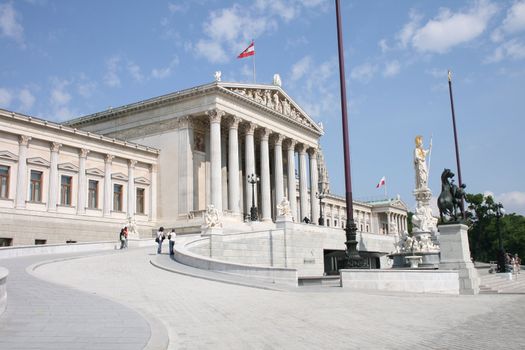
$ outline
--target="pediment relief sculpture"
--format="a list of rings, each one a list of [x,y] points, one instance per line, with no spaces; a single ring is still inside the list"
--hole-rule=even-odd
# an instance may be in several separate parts
[[[320,130],[319,126],[315,124],[307,117],[300,112],[293,102],[292,102],[278,90],[274,89],[261,89],[239,88],[227,88],[228,90],[248,98],[262,105],[288,117],[293,120],[318,131]]]

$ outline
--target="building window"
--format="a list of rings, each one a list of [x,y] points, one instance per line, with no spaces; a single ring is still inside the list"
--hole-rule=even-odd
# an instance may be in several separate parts
[[[72,188],[72,177],[63,175],[61,177],[61,205],[67,206],[71,206]]]
[[[9,171],[10,167],[2,165],[0,165],[0,198],[8,198],[9,194]]]
[[[88,208],[93,209],[99,208],[98,207],[98,181],[93,180],[89,180],[88,187]]]
[[[30,183],[30,201],[35,202],[41,202],[42,198],[42,177],[43,173],[40,171],[31,170]]]
[[[144,205],[145,189],[143,188],[137,188],[136,191],[136,209],[137,213],[142,214],[144,214],[145,210]]]
[[[122,211],[122,197],[123,187],[122,185],[114,184],[113,197],[113,210],[116,211]]]
[[[334,220],[334,226],[337,227],[338,227],[338,223],[337,220]]]
[[[8,246],[12,246],[12,238],[4,238],[0,237],[0,247]]]
[[[47,240],[43,239],[35,239],[35,245],[45,245],[47,242]]]
[[[328,219],[326,220],[327,226],[328,227],[330,227],[330,219]]]

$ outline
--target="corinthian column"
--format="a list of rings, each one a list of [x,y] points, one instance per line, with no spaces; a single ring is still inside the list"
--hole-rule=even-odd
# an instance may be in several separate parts
[[[155,164],[151,164],[149,169],[150,173],[150,178],[151,182],[150,189],[150,194],[149,219],[151,221],[156,221],[157,215],[157,165]]]
[[[59,150],[62,145],[60,143],[52,142],[50,149],[51,153],[50,154],[50,163],[51,161],[50,170],[49,184],[48,203],[48,211],[56,211],[58,190],[58,166]]]
[[[27,198],[27,151],[29,143],[31,137],[24,135],[19,135],[19,143],[18,166],[17,182],[16,199],[16,208],[25,208],[25,202]]]
[[[89,150],[85,149],[80,149],[79,156],[79,172],[78,176],[77,197],[77,214],[84,214],[86,205],[86,198],[85,198],[87,190],[86,187],[86,161]]]
[[[111,210],[112,188],[111,174],[112,166],[112,161],[115,156],[107,154],[105,158],[105,164],[104,187],[104,195],[103,216],[111,216]]]
[[[246,177],[250,175],[255,173],[255,154],[254,137],[254,133],[256,126],[254,123],[248,123],[245,133],[245,175],[247,176],[243,179],[245,186],[245,213],[250,213],[250,210],[252,202],[252,185],[248,182]],[[253,202],[257,203],[257,183],[254,184],[254,192],[255,198],[253,198]]]
[[[311,215],[311,219],[313,224],[318,224],[319,216],[319,210],[320,210],[318,201],[316,197],[316,193],[318,193],[318,178],[317,155],[317,150],[312,148],[309,153],[310,157],[310,193]]]
[[[264,127],[261,131],[260,156],[261,166],[261,195],[262,217],[262,221],[271,221],[271,195],[270,176],[269,143],[268,145],[270,130]]]
[[[134,175],[134,171],[137,161],[135,160],[129,160],[128,163],[128,195],[127,216],[129,217],[133,217],[135,213],[135,204],[136,204],[135,200],[136,194],[135,195]]]
[[[297,220],[297,200],[296,190],[295,167],[295,149],[296,141],[290,139],[287,146],[288,158],[288,163],[287,161],[288,166],[287,170],[288,180],[288,194],[292,215],[296,222],[301,220]]]
[[[307,170],[306,159],[307,151],[306,153],[307,146],[301,143],[298,150],[299,156],[299,178],[300,200],[300,222],[307,216],[311,221],[310,212],[308,207],[307,188]]]
[[[221,119],[225,112],[217,109],[208,110],[207,114],[210,119],[210,145],[211,150],[210,154],[211,172],[211,202],[219,212],[222,211],[222,194],[221,171],[221,132],[220,125]]]
[[[283,171],[282,145],[282,140],[283,142],[284,136],[282,135],[278,135],[275,139],[274,152],[274,157],[275,179],[275,202],[276,206],[281,202],[284,196]]]
[[[239,117],[233,116],[230,121],[229,129],[228,166],[228,170],[229,208],[233,213],[240,213],[239,177],[239,161],[238,138],[238,125],[241,120]]]

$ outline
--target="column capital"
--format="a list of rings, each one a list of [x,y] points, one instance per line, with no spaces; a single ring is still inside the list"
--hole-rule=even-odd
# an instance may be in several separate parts
[[[191,116],[189,115],[185,116],[179,117],[178,122],[179,120],[179,127],[182,128],[188,128],[193,126],[193,120]]]
[[[247,122],[245,129],[245,133],[253,135],[257,126],[256,124],[251,122]]]
[[[299,143],[297,144],[298,152],[299,154],[304,155],[307,153],[308,145],[307,145],[303,143]]]
[[[128,167],[133,169],[133,167],[134,169],[137,163],[137,160],[133,160],[132,159],[128,160]]]
[[[59,152],[59,151],[62,146],[62,144],[61,143],[53,142],[52,141],[50,148],[51,151],[54,152]]]
[[[79,150],[79,157],[82,158],[87,158],[87,156],[90,151],[90,150],[83,148]]]
[[[27,146],[32,138],[30,136],[24,135],[19,135],[19,145]]]
[[[229,119],[229,128],[232,129],[238,129],[239,124],[242,120],[243,119],[239,117],[234,115],[231,115]]]
[[[292,139],[287,139],[286,142],[286,147],[288,150],[292,150],[295,151],[295,146],[297,145],[297,141],[296,141]]]
[[[212,110],[208,110],[206,113],[210,119],[210,123],[219,123],[221,122],[221,118],[225,115],[225,112],[221,110],[217,109],[210,109]]]
[[[106,154],[105,158],[105,162],[111,164],[115,156],[110,154]]]
[[[261,140],[263,140],[268,141],[269,139],[270,133],[271,135],[271,130],[267,128],[260,128],[260,132]]]
[[[284,135],[280,134],[274,134],[275,136],[273,137],[274,145],[281,146],[282,146],[283,140],[285,139]]]
[[[316,148],[310,147],[308,150],[308,152],[311,158],[317,157],[316,156],[318,152],[318,149]]]

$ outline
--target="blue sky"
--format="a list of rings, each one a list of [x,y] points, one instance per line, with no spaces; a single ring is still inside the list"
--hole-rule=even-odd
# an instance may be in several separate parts
[[[255,38],[257,82],[270,83],[275,72],[281,75],[284,89],[317,121],[323,123],[326,134],[321,141],[326,157],[333,193],[344,194],[344,183],[334,2],[329,0],[183,1],[102,1],[0,0],[0,107],[56,121],[61,121],[186,88],[211,82],[215,71],[220,69],[223,81],[252,82],[252,59],[237,60],[236,56]],[[410,207],[414,207],[412,155],[415,135],[422,134],[426,148],[432,135],[433,141],[430,169],[430,186],[436,196],[440,192],[439,176],[444,167],[456,169],[446,71],[452,71],[463,180],[470,192],[491,192],[511,212],[525,213],[525,135],[525,0],[431,1],[358,1],[342,0],[354,198],[363,199],[383,196],[383,190],[374,188],[381,177],[386,176],[389,196],[400,195]]]

